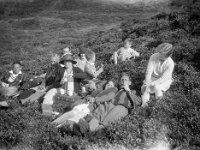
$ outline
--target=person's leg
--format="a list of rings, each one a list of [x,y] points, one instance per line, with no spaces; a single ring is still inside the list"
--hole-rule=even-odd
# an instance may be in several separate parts
[[[43,115],[45,115],[49,116],[50,115],[51,116],[53,112],[52,106],[54,101],[54,98],[59,91],[59,89],[54,88],[50,90],[49,90],[44,97],[44,100],[42,104],[42,111]]]
[[[103,121],[104,119],[107,115],[110,110],[114,107],[115,107],[110,101],[109,103],[105,103],[101,104],[97,107],[92,115],[94,117],[90,120],[89,125],[90,131],[93,131],[91,132],[98,130],[100,126],[99,122]]]
[[[116,121],[128,115],[128,109],[125,107],[121,105],[117,105],[111,109],[106,116],[102,122],[99,123],[104,125],[104,126],[108,125],[108,124]]]
[[[65,122],[71,118],[75,117],[76,116],[76,112],[73,110],[70,111],[65,113],[52,122],[52,123],[57,125],[57,127],[58,127],[65,123]]]
[[[142,107],[145,107],[149,105],[147,104],[150,98],[150,90],[149,92],[148,87],[143,85],[141,88],[142,96],[141,95],[142,101]]]
[[[169,89],[172,82],[171,80],[167,81],[166,81],[160,84],[155,85],[154,88],[155,96],[157,100],[158,100],[162,99],[164,92],[168,90]]]

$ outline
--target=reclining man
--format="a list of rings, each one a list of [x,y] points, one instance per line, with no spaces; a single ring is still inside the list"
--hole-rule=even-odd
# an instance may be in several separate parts
[[[87,78],[87,75],[80,70],[79,68],[73,67],[73,64],[77,63],[73,60],[73,56],[70,54],[66,54],[66,55],[62,57],[60,63],[65,65],[64,66],[64,67],[59,70],[58,70],[55,81],[54,80],[53,86],[54,88],[48,91],[44,97],[44,100],[42,106],[42,110],[44,115],[52,115],[53,112],[52,107],[56,95],[59,94],[65,94],[71,98],[72,98],[77,95],[77,93],[81,90],[80,83],[83,79]]]
[[[106,102],[102,103],[96,108],[92,114],[92,118],[89,122],[88,126],[90,131],[95,131],[105,127],[111,123],[112,123],[128,115],[131,109],[137,107],[135,106],[139,106],[141,102],[140,98],[139,98],[135,95],[135,91],[131,91],[129,87],[131,85],[131,81],[129,75],[125,73],[123,73],[120,80],[120,88],[119,90],[111,101]],[[85,126],[84,124],[80,124],[80,129],[82,129],[82,125]]]
[[[144,83],[141,89],[142,91],[142,107],[144,107],[148,106],[147,102],[149,101],[151,92],[152,93],[155,93],[156,99],[160,99],[163,97],[163,93],[169,89],[171,84],[173,80],[172,78],[172,74],[174,69],[174,62],[171,57],[173,51],[172,49],[172,45],[168,43],[161,43],[156,49],[157,53],[154,54],[150,57],[146,73],[146,77],[145,78]]]

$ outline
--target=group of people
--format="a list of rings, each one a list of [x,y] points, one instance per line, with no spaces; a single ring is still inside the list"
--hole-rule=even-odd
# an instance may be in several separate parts
[[[156,99],[162,99],[164,92],[168,90],[173,80],[172,75],[174,67],[174,62],[171,57],[173,50],[172,45],[168,43],[162,43],[156,48],[156,52],[150,57],[147,68],[145,79],[141,88],[141,97],[137,96],[135,90],[130,90],[131,80],[130,76],[126,73],[123,72],[118,82],[112,80],[104,81],[99,80],[98,77],[104,70],[102,65],[97,69],[95,65],[95,53],[92,51],[80,51],[77,59],[74,58],[69,48],[63,49],[63,54],[61,57],[57,54],[52,54],[50,67],[46,71],[46,73],[39,76],[29,77],[24,73],[22,71],[22,66],[21,62],[13,62],[13,69],[3,76],[1,77],[0,84],[0,95],[5,99],[16,98],[23,104],[27,102],[36,102],[41,100],[42,110],[42,114],[46,116],[54,116],[53,124],[58,128],[62,127],[64,125],[68,124],[71,130],[77,124],[81,132],[92,131],[96,131],[105,127],[111,123],[116,121],[128,115],[131,111],[140,106],[147,107],[150,99],[150,94],[155,94]],[[111,59],[116,65],[121,62],[130,61],[132,58],[139,57],[139,53],[131,48],[132,44],[130,39],[125,39],[123,47],[113,53]],[[73,102],[71,106],[71,110],[61,114],[55,111],[52,107],[57,100],[57,95],[61,95],[64,96],[65,100]],[[0,106],[9,106],[9,100],[0,101]]]

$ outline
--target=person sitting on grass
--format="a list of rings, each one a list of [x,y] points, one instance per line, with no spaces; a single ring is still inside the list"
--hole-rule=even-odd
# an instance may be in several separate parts
[[[78,55],[78,59],[75,59],[75,61],[78,62],[74,65],[79,68],[84,72],[85,71],[85,67],[87,59],[86,58],[84,49],[81,49]]]
[[[23,84],[29,80],[28,76],[22,72],[22,63],[19,61],[15,61],[13,64],[13,69],[8,72],[2,77],[1,76],[0,85],[0,95],[3,96],[4,99],[7,98],[11,97],[16,96],[19,94],[20,89]],[[4,105],[8,106],[8,103],[6,101],[2,101],[0,105]]]
[[[44,96],[45,93],[51,89],[54,88],[54,84],[56,77],[56,76],[61,68],[60,63],[59,65],[60,58],[58,54],[52,54],[50,59],[51,63],[49,67],[47,69],[46,73],[34,78],[32,82],[36,82],[41,81],[41,85],[31,88],[31,90],[26,90],[19,95],[18,98],[21,102],[23,104],[29,101],[32,102],[33,102],[37,101],[40,97]],[[31,93],[31,95],[28,94]],[[33,91],[32,93],[30,92]]]
[[[89,51],[86,56],[87,61],[85,67],[85,73],[87,73],[88,77],[89,75],[90,80],[95,79],[103,72],[103,65],[101,65],[101,67],[97,70],[95,66],[95,62],[96,58],[95,53],[93,51]]]
[[[93,92],[85,98],[84,99],[81,104],[77,105],[70,111],[65,113],[51,123],[56,125],[56,127],[61,127],[64,125],[70,125],[70,128],[73,129],[73,126],[74,124],[79,122],[79,120],[86,116],[86,115],[91,113],[95,108],[98,105],[102,102],[108,101],[112,99],[117,91],[117,88],[115,88],[114,82],[110,80],[110,81],[106,83],[104,90],[102,90],[98,89],[94,90],[94,82],[87,85],[88,89],[89,90],[93,89]],[[94,102],[95,100],[95,104]]]
[[[125,40],[124,43],[124,47],[122,47],[115,52],[113,54],[111,58],[111,60],[113,60],[115,65],[116,65],[121,62],[128,61],[132,58],[139,57],[140,54],[138,52],[131,48],[132,44],[131,40],[129,38]]]
[[[172,78],[172,74],[174,69],[174,62],[171,57],[173,50],[172,45],[168,43],[161,43],[156,49],[157,53],[156,53],[152,55],[151,56],[148,63],[146,74],[143,86],[141,87],[142,95],[142,107],[144,107],[148,106],[147,102],[149,101],[151,92],[152,93],[156,93],[155,94],[156,99],[160,99],[163,97],[163,93],[169,89],[171,84],[173,80]]]
[[[70,98],[72,98],[73,99],[81,89],[80,84],[80,83],[83,79],[87,78],[87,75],[78,68],[73,66],[73,64],[77,63],[73,60],[73,56],[71,54],[67,54],[63,57],[62,57],[60,62],[62,65],[63,63],[65,67],[60,68],[57,73],[56,76],[56,78],[53,84],[52,84],[54,88],[48,91],[44,97],[44,100],[42,104],[42,111],[44,115],[52,115],[53,111],[52,112],[52,107],[56,95],[59,94],[63,95],[64,94]]]

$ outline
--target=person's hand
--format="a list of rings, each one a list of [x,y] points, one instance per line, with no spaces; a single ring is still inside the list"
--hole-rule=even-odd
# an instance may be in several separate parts
[[[123,87],[125,91],[129,92],[130,91],[131,91],[128,85],[127,85]]]

